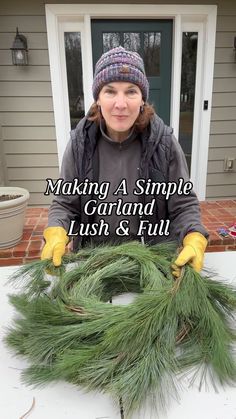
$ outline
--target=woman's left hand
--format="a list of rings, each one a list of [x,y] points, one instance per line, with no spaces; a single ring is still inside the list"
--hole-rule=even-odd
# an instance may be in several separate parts
[[[173,270],[172,275],[178,278],[181,273],[181,269],[184,265],[188,263],[192,266],[195,271],[200,272],[203,266],[204,254],[208,242],[206,238],[202,234],[198,232],[193,232],[186,235],[183,241],[183,248],[179,255],[175,261],[172,266]]]

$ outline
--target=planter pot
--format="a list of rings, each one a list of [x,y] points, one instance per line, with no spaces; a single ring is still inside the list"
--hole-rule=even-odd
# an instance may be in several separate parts
[[[29,198],[29,193],[26,189],[15,187],[0,187],[0,248],[7,248],[15,246],[16,244],[20,242],[23,234],[25,212]],[[4,196],[11,198],[5,200]]]

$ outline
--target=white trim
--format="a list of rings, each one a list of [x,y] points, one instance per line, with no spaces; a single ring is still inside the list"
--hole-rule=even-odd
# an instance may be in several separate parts
[[[206,27],[205,43],[204,56],[204,65],[202,73],[203,75],[202,91],[204,95],[204,100],[208,100],[208,111],[202,111],[201,118],[201,123],[200,132],[201,140],[199,143],[199,150],[198,154],[199,158],[198,165],[198,174],[197,178],[196,189],[198,192],[198,196],[200,200],[205,200],[206,190],[207,168],[208,161],[209,141],[210,131],[212,100],[213,83],[214,69],[215,47],[216,29],[217,11],[217,7],[208,17],[208,21]]]
[[[66,127],[66,136],[65,134],[66,144],[69,139],[70,125],[69,98],[68,89],[67,76],[66,67],[65,44],[64,32],[69,31],[73,31],[80,32],[82,23],[63,22],[59,22],[58,28],[59,32],[60,58],[59,56],[60,61],[61,79],[61,83],[62,93],[61,91],[62,102],[64,106],[64,111],[63,113],[64,117],[64,121],[60,121],[61,128],[60,128],[59,138],[64,132],[63,128]],[[62,155],[59,154],[59,163],[61,166]],[[63,145],[62,141],[58,141],[58,144]],[[64,154],[64,149],[63,152]]]
[[[194,162],[192,174],[196,192],[200,200],[205,200],[208,150],[210,129],[211,101],[213,78],[217,5],[163,5],[134,4],[130,5],[108,4],[47,4],[45,7],[49,50],[50,66],[57,140],[59,163],[61,165],[62,156],[69,137],[70,126],[69,121],[68,92],[66,99],[65,74],[61,67],[64,58],[60,57],[61,43],[60,33],[62,22],[78,22],[80,28],[82,47],[83,77],[85,112],[93,101],[91,89],[93,73],[92,66],[91,18],[112,18],[173,19],[172,85],[171,94],[170,124],[173,128],[176,136],[178,136],[179,122],[181,70],[182,29],[187,22],[192,22],[192,28],[196,22],[202,25],[199,33],[203,33],[202,68],[197,69],[197,77],[202,79],[197,92],[196,115],[199,119],[199,127],[194,134]],[[202,111],[203,99],[209,102],[208,111]],[[197,125],[197,120],[194,120],[194,130]],[[200,140],[196,141],[196,135]],[[201,57],[200,49],[198,53]]]
[[[123,17],[131,18],[145,18],[146,16],[153,19],[160,18],[173,17],[177,15],[199,15],[200,19],[211,13],[217,7],[214,5],[198,5],[170,4],[166,5],[162,4],[155,5],[145,4],[133,4],[127,5],[123,4],[122,7],[118,4],[46,4],[45,7],[59,17],[61,16],[71,18],[78,16],[90,15],[93,18],[97,17],[104,18],[102,17],[111,18],[113,17],[118,18]]]
[[[199,158],[200,160],[199,152],[201,139],[200,134],[202,109],[204,97],[203,92],[203,83],[202,85],[203,77],[202,73],[203,67],[203,54],[204,48],[203,44],[204,40],[204,24],[201,22],[186,22],[188,23],[183,22],[182,27],[182,32],[198,32],[197,52],[196,63],[196,70],[195,91],[194,112],[193,129],[192,148],[191,171],[190,176],[194,186],[194,190],[198,192],[198,197],[201,192],[198,181],[199,173]]]
[[[182,46],[182,42],[181,19],[181,15],[177,15],[174,20],[173,41],[172,46],[173,44],[172,53],[172,70],[171,93],[171,99],[170,120],[170,124],[173,129],[174,134],[178,140],[179,126],[180,100],[181,80],[181,68]]]
[[[84,15],[84,28],[82,48],[83,75],[84,98],[85,104],[85,111],[87,112],[93,102],[92,88],[93,78],[93,66],[92,47],[91,24],[91,19],[89,15]]]
[[[46,18],[48,41],[49,58],[51,78],[54,113],[56,134],[57,142],[59,165],[60,167],[62,157],[65,147],[65,142],[61,136],[67,135],[68,131],[68,126],[67,128],[64,112],[65,107],[63,105],[63,86],[61,70],[60,59],[59,34],[59,30],[58,26],[59,22],[57,16],[52,9],[46,7]]]

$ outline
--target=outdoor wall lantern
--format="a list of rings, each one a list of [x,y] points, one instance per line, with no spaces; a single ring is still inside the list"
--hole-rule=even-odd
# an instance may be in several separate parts
[[[27,65],[28,63],[28,56],[27,41],[26,37],[18,32],[18,27],[16,30],[16,35],[11,49],[12,53],[12,61],[13,65]]]

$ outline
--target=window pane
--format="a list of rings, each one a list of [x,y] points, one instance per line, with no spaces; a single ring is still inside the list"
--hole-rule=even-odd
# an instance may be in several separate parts
[[[191,166],[192,144],[193,126],[194,110],[195,90],[196,68],[197,51],[198,33],[196,32],[184,32],[182,39],[182,61],[181,84],[180,109],[179,139],[179,141],[185,154],[189,170],[190,172]]]
[[[151,77],[152,76],[159,76],[160,74],[160,55],[161,37],[161,33],[159,32],[144,32],[144,63],[147,76]]]
[[[130,51],[132,51],[136,52],[140,54],[141,46],[141,34],[139,33],[135,33],[131,32],[127,33],[128,32],[124,33],[124,48]]]
[[[113,48],[118,47],[120,44],[121,46],[120,33],[118,32],[111,32],[109,33],[103,33],[103,53],[107,52],[108,51]]]
[[[66,60],[67,78],[70,110],[71,128],[72,129],[76,126],[79,120],[83,118],[85,114],[84,109],[84,100],[82,72],[81,40],[81,36],[80,32],[64,32]]]

